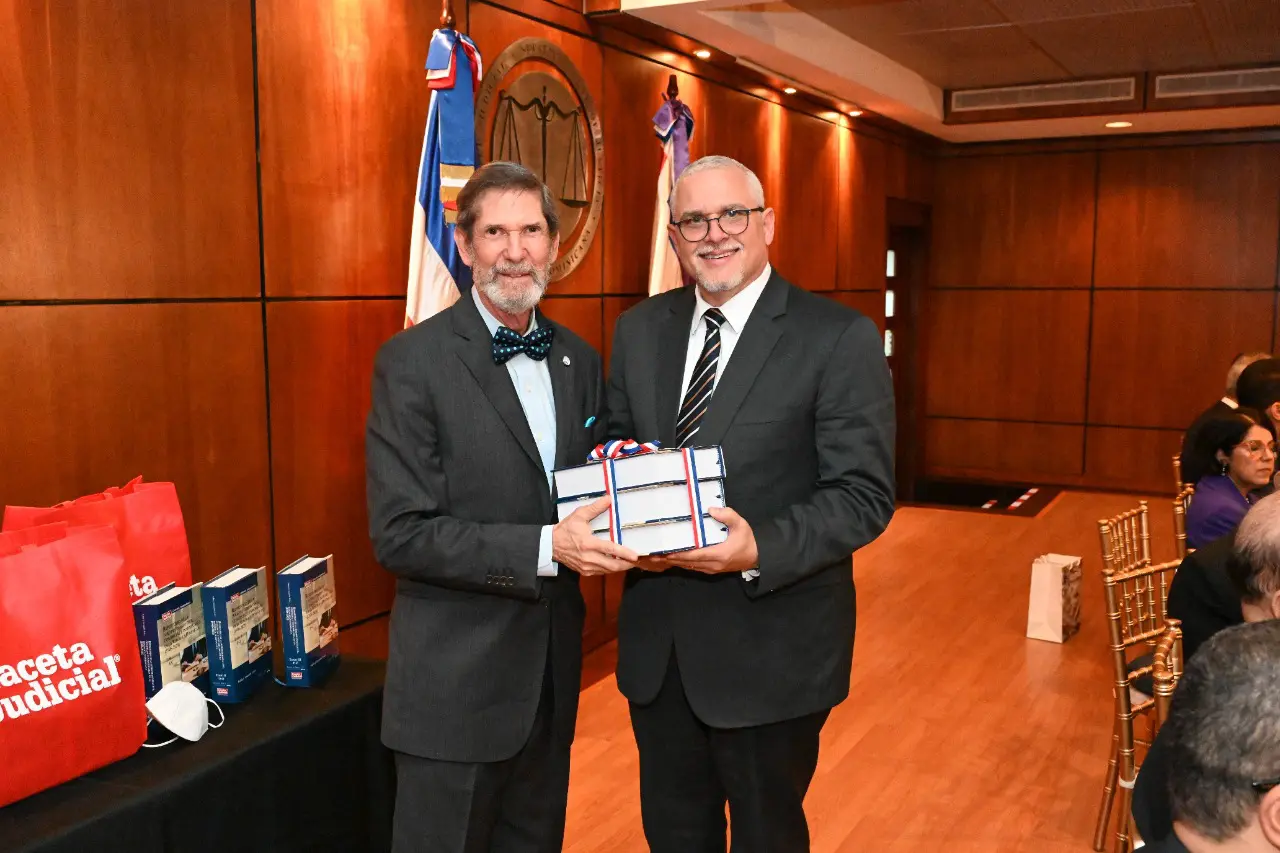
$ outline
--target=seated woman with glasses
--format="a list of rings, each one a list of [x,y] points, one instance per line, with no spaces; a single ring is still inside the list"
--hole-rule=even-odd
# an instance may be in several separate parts
[[[1184,471],[1195,485],[1195,493],[1186,514],[1187,545],[1192,548],[1201,548],[1235,529],[1257,497],[1257,490],[1270,486],[1276,463],[1276,445],[1274,436],[1259,413],[1245,408],[1209,420],[1204,424],[1196,438],[1196,446]]]

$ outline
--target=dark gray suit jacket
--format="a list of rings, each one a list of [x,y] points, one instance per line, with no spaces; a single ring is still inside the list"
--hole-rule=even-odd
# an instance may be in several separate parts
[[[873,322],[852,309],[792,286],[774,271],[758,301],[713,394],[695,443],[722,446],[726,460],[726,499],[753,527],[759,550],[760,578],[747,582],[738,573],[713,576],[679,570],[658,574],[631,572],[620,609],[618,684],[630,701],[643,704],[656,697],[674,644],[687,698],[701,721],[722,728],[762,725],[833,707],[848,694],[855,620],[851,553],[882,533],[894,512],[894,400],[879,333]],[[691,286],[645,300],[625,313],[617,322],[607,394],[610,435],[673,445],[695,297]]]
[[[465,295],[454,306],[389,340],[377,354],[366,437],[368,502],[371,536],[379,562],[398,577],[392,613],[383,720],[383,742],[390,748],[428,758],[464,762],[493,762],[516,755],[531,731],[550,654],[555,698],[554,728],[558,737],[571,742],[579,690],[584,607],[576,574],[563,566],[555,579],[536,575],[541,527],[557,517],[534,440],[506,366],[493,363],[491,337],[471,297]],[[552,381],[557,423],[556,467],[582,462],[604,432],[599,424],[583,426],[592,415],[603,422],[600,356],[580,338],[539,313],[538,323],[557,327],[548,363]]]

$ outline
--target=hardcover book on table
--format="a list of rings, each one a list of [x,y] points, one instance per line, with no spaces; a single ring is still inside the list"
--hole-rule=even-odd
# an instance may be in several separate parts
[[[282,636],[284,645],[285,683],[290,686],[309,687],[323,683],[339,663],[339,629],[336,617],[336,593],[332,554],[325,557],[302,557],[277,573],[277,586],[283,623]]]
[[[266,584],[266,568],[233,567],[204,584],[202,591],[206,624],[206,636],[209,653],[210,693],[219,702],[241,702],[246,700],[272,675],[272,643],[269,624],[269,601]]]
[[[169,682],[181,680],[192,684],[208,695],[209,689],[209,665],[201,583],[186,587],[171,583],[152,594],[144,597],[133,604],[134,618],[143,667],[146,696],[150,698]]]

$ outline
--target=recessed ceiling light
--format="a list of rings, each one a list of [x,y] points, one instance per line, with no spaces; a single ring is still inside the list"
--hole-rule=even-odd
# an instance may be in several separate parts
[[[854,108],[847,111],[847,114],[852,117],[858,117],[863,114],[863,110],[856,108]]]
[[[796,94],[797,90],[796,88],[788,86],[783,89],[785,94],[790,95]]]
[[[694,51],[694,55],[698,58],[703,59],[709,59],[711,56],[711,51],[706,49],[700,49]]]
[[[1112,121],[1106,123],[1104,127],[1116,129],[1133,127],[1132,122],[1124,121]]]

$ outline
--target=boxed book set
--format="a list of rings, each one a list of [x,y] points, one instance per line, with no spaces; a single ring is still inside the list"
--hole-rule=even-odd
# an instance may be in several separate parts
[[[613,442],[596,450],[605,458],[554,472],[560,519],[608,494],[612,499],[611,507],[592,521],[593,534],[635,550],[640,555],[666,554],[719,544],[727,539],[727,527],[709,515],[711,507],[725,507],[725,471],[722,450],[717,446],[663,450],[628,442]],[[628,455],[610,456],[610,450],[623,446],[633,448]]]

